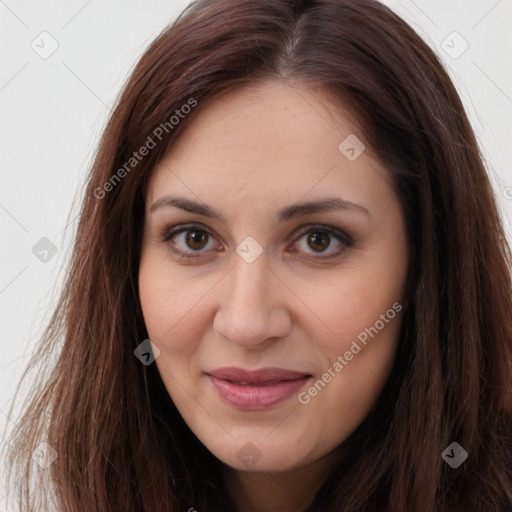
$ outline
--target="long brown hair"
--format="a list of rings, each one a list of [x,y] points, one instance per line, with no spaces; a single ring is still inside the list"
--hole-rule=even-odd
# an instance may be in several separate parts
[[[293,84],[317,84],[336,94],[359,122],[365,140],[390,172],[405,213],[412,252],[399,348],[393,371],[374,409],[347,441],[347,455],[333,470],[307,511],[474,512],[512,510],[512,311],[511,256],[476,140],[453,84],[434,53],[405,22],[375,0],[208,0],[195,2],[149,46],[127,82],[105,130],[87,184],[68,277],[60,301],[29,368],[41,372],[9,445],[12,484],[22,480],[18,499],[24,510],[45,510],[51,500],[65,511],[225,511],[234,509],[221,476],[222,463],[203,446],[185,424],[161,382],[156,365],[143,366],[132,352],[147,336],[139,302],[137,282],[146,186],[152,171],[204,104],[222,93],[256,81],[278,80]],[[454,441],[467,451],[469,457],[457,470],[450,467],[440,455]],[[45,440],[59,456],[47,469],[40,469],[30,455]],[[147,144],[150,136],[156,145],[134,164],[133,153]],[[176,124],[169,121],[176,111],[197,102]]]

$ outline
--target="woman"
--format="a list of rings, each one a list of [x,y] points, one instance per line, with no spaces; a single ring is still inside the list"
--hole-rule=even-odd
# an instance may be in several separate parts
[[[102,138],[84,199],[68,283],[32,367],[58,353],[58,360],[33,394],[10,450],[14,479],[34,479],[34,489],[21,485],[24,510],[56,509],[70,511],[230,511],[512,511],[512,314],[510,253],[475,138],[455,89],[437,58],[412,29],[385,7],[373,0],[289,1],[210,0],[195,3],[147,49],[127,83]]]

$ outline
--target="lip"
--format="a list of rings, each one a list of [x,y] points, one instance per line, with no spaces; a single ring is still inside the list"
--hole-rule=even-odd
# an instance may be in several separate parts
[[[230,405],[241,409],[258,410],[271,407],[284,401],[297,391],[311,378],[310,374],[296,371],[273,367],[264,368],[252,371],[234,367],[226,367],[212,371],[207,374],[216,391],[223,400]]]

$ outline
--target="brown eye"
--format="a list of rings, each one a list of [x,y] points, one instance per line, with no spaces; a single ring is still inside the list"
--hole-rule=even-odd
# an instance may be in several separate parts
[[[298,253],[302,253],[307,257],[317,259],[315,260],[334,258],[341,255],[345,250],[353,246],[354,242],[350,236],[340,229],[328,226],[319,225],[310,227],[308,231],[303,231],[301,235],[294,245],[292,251]]]
[[[205,229],[200,226],[191,225],[187,226],[178,225],[166,229],[162,237],[162,241],[169,245],[170,249],[184,257],[187,256],[196,257],[208,252],[213,249],[219,250],[220,247],[215,238]]]
[[[186,243],[189,248],[193,250],[198,250],[202,249],[207,245],[209,236],[204,230],[191,229],[186,232]]]
[[[308,236],[307,241],[308,244],[311,249],[316,252],[322,252],[329,247],[330,243],[330,237],[327,233],[319,231],[314,231]]]

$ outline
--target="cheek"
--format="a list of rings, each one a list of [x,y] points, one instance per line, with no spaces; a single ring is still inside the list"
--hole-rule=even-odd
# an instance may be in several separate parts
[[[331,423],[323,428],[332,432],[333,436],[346,435],[361,422],[377,399],[390,373],[395,357],[401,325],[403,270],[391,276],[385,267],[367,265],[364,269],[349,271],[342,277],[331,281],[332,287],[324,286],[322,293],[310,294],[312,309],[319,312],[323,322],[329,327],[329,335],[325,336],[325,331],[313,335],[317,359],[323,361],[323,366],[310,388],[305,389],[300,402],[315,411],[314,417],[326,419],[335,411],[350,411],[350,416],[341,424]]]
[[[329,276],[328,283],[321,281],[314,289],[304,280],[304,293],[308,295],[308,303],[321,319],[326,328],[319,331],[309,328],[310,339],[314,341],[315,358],[322,363],[317,379],[325,378],[325,388],[320,383],[303,397],[303,402],[313,401],[319,418],[333,410],[348,410],[353,411],[355,423],[363,418],[377,398],[391,371],[400,334],[404,279],[407,268],[404,261],[397,257],[391,264],[379,258],[369,258],[362,264],[345,267],[339,274]]]
[[[331,286],[317,287],[312,291],[303,293],[311,310],[315,312],[326,328],[314,338],[330,353],[348,350],[352,340],[378,322],[377,327],[379,331],[390,331],[392,326],[398,322],[393,320],[396,312],[392,307],[393,303],[402,301],[401,288],[395,284],[391,286],[382,280],[378,281],[369,278],[363,272],[359,278],[355,272],[350,278],[342,277],[331,281]],[[364,342],[364,333],[360,337]],[[381,314],[386,318],[381,320]],[[387,317],[386,312],[391,309]]]
[[[387,288],[380,291],[373,288],[349,287],[341,293],[325,294],[317,303],[324,316],[322,317],[332,331],[329,336],[323,336],[319,333],[310,339],[314,340],[315,360],[322,361],[322,365],[309,387],[303,390],[297,399],[310,411],[306,413],[312,423],[311,429],[321,432],[331,439],[344,439],[361,423],[377,400],[390,374],[395,358],[402,318],[401,311],[400,295],[393,295]]]
[[[208,279],[193,279],[178,272],[169,270],[168,266],[160,264],[149,256],[142,259],[139,272],[139,292],[143,315],[149,338],[159,347],[163,355],[169,351],[176,355],[185,355],[195,350],[201,338],[198,333],[204,330],[206,320],[205,305],[208,298],[208,292],[214,283],[210,283]]]

